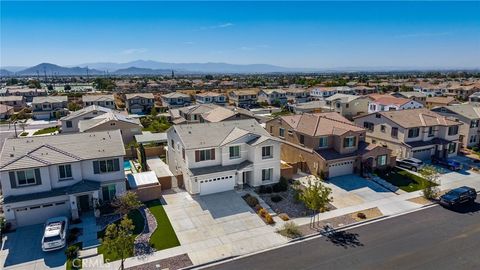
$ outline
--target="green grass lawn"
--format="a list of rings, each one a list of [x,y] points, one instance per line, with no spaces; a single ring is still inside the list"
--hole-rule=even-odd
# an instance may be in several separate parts
[[[166,249],[180,245],[179,241],[164,209],[159,200],[157,200],[146,202],[146,205],[150,210],[155,217],[157,222],[157,228],[152,235],[150,240],[150,244],[157,250],[161,250]]]
[[[133,232],[134,236],[138,235],[139,234],[143,231],[145,223],[145,220],[141,213],[137,210],[135,210],[128,214],[128,217],[132,220],[135,227]],[[106,252],[106,248],[102,243],[98,248],[98,252],[99,254],[103,254],[104,260],[105,262],[106,260],[113,261],[118,260],[121,258],[115,253],[110,253]],[[104,237],[105,233],[105,230],[104,230],[97,233],[97,237],[100,239]],[[133,245],[131,251],[132,252],[128,255],[133,257]],[[121,220],[119,220],[114,223],[119,224]]]
[[[22,132],[19,136],[23,137],[28,135],[30,133],[26,132]]]
[[[38,130],[36,132],[35,131],[33,135],[38,135],[54,133],[54,132],[59,131],[59,127],[55,126],[56,127],[50,127]]]
[[[387,181],[401,189],[407,192],[411,192],[416,191],[421,189],[428,183],[432,184],[422,177],[411,173],[405,170],[395,168],[387,172],[377,174],[382,178]]]

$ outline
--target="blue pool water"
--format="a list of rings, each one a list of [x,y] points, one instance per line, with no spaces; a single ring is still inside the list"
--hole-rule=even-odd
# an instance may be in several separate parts
[[[131,164],[129,160],[124,160],[124,170],[130,170],[131,168]]]

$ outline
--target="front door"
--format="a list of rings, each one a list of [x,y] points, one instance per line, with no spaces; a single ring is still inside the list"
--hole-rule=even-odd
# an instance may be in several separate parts
[[[90,208],[89,199],[89,195],[82,195],[78,197],[80,211],[83,212],[85,212],[89,210]]]

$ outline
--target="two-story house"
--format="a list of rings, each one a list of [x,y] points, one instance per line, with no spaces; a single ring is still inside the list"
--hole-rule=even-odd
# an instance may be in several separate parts
[[[168,162],[170,169],[174,175],[182,175],[186,190],[190,193],[203,195],[231,190],[246,185],[253,187],[275,183],[279,181],[280,175],[280,142],[268,134],[264,128],[256,121],[252,119],[247,120],[229,121],[213,123],[203,123],[179,125],[174,125],[167,131],[168,145]]]
[[[165,106],[169,108],[174,108],[179,107],[188,106],[192,103],[191,96],[180,92],[170,92],[172,93],[165,94],[161,96],[163,106]]]
[[[82,98],[83,106],[86,107],[93,105],[99,106],[111,109],[115,109],[115,100],[113,94],[109,95],[83,95]]]
[[[196,102],[200,104],[208,104],[212,103],[218,105],[225,105],[227,102],[227,98],[225,94],[216,92],[205,92],[203,93],[199,93],[195,95]]]
[[[274,136],[282,139],[281,156],[283,161],[295,164],[303,171],[328,178],[356,173],[370,172],[376,169],[384,169],[391,165],[391,155],[388,148],[377,145],[365,143],[365,129],[358,126],[336,112],[283,116],[266,122],[266,129]]]
[[[352,119],[352,117],[362,114],[366,114],[368,112],[368,108],[370,100],[367,96],[362,96],[343,94],[336,94],[325,99],[327,109],[331,111],[335,111],[348,119]]]
[[[1,104],[13,107],[14,109],[14,111],[19,111],[26,107],[26,102],[24,97],[22,96],[0,96],[0,104]]]
[[[68,113],[67,105],[68,106],[68,96],[42,96],[40,97],[34,97],[32,103],[32,115],[34,119],[48,120],[57,117],[57,114],[62,117]]]
[[[31,137],[7,139],[0,154],[0,178],[3,196],[3,210],[7,222],[11,223],[15,227],[43,223],[49,218],[62,215],[78,219],[81,214],[92,210],[97,203],[109,201],[125,192],[125,172],[123,168],[123,158],[125,152],[120,131],[116,130],[104,132],[83,133],[49,136]]]
[[[395,111],[381,112],[355,117],[354,120],[357,125],[365,127],[367,131],[367,142],[370,142],[387,146],[396,156],[405,158],[412,157],[424,160],[430,159],[434,156],[440,158],[445,158],[457,155],[459,140],[459,127],[463,124],[459,121],[454,121],[437,113],[424,109],[418,109]]]
[[[154,95],[151,93],[131,93],[129,94],[125,94],[126,101],[125,103],[127,111],[130,113],[138,114],[139,113],[149,113],[150,111],[155,105]]]
[[[399,98],[389,95],[380,95],[375,94],[367,96],[371,99],[368,108],[368,113],[387,111],[402,110],[423,108],[422,104],[416,101],[408,99],[403,98]]]
[[[316,87],[311,88],[310,92],[310,96],[313,98],[318,100],[319,99],[321,100],[328,97],[332,96],[337,93],[337,87],[320,87],[316,86]]]
[[[34,89],[26,87],[13,87],[11,88],[7,88],[7,91],[8,95],[21,96],[25,97],[26,102],[32,102],[34,97],[47,96],[47,90],[43,89]]]
[[[179,108],[169,110],[170,117],[171,121],[175,124],[195,123],[204,122],[217,122],[234,120],[251,119],[258,119],[251,113],[247,113],[248,111],[238,109],[226,106],[220,106],[213,104],[196,104],[190,106]]]
[[[460,104],[454,97],[430,97],[426,98],[426,107],[427,109],[431,109],[438,106],[447,106],[451,105]]]
[[[287,101],[286,91],[285,91],[281,89],[261,89],[258,94],[258,102],[263,103],[265,103],[269,105],[276,105],[281,106],[279,105],[284,105],[288,102]]]
[[[237,90],[229,92],[229,99],[235,106],[242,107],[249,107],[249,106],[257,104],[258,93],[254,90]]]
[[[459,132],[460,134],[459,139],[463,147],[469,147],[477,146],[480,142],[480,104],[474,103],[468,104],[461,104],[457,105],[437,107],[431,110],[442,115],[449,117],[453,117],[459,120],[464,124],[460,126]]]
[[[293,103],[295,104],[308,102],[310,99],[310,91],[306,90],[308,89],[291,87],[285,90],[288,102]]]
[[[403,98],[412,100],[416,101],[424,106],[426,105],[426,101],[427,97],[424,93],[415,91],[407,91],[403,92],[394,92],[390,94],[393,96],[399,98]]]
[[[480,91],[476,92],[470,95],[469,98],[469,102],[473,102],[480,103]]]

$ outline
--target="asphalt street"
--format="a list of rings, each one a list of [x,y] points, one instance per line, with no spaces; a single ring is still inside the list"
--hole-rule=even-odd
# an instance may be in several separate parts
[[[255,269],[418,269],[424,270],[429,269],[480,269],[480,204],[477,203],[454,211],[437,206],[394,218],[387,219],[338,233],[334,236],[318,238],[232,261],[212,267],[207,269],[230,269],[234,270]]]

